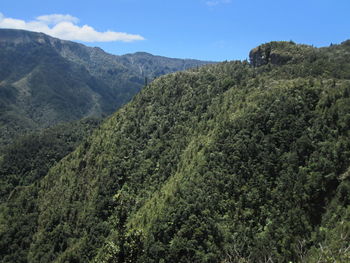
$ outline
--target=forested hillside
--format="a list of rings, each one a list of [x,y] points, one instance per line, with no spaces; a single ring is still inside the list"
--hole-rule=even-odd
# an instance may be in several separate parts
[[[9,143],[18,135],[48,127],[61,122],[77,120],[85,117],[94,116],[100,117],[108,115],[127,102],[148,82],[163,74],[198,66],[207,63],[202,61],[166,58],[144,53],[139,53],[117,56],[109,54],[98,48],[92,48],[76,43],[53,38],[43,34],[20,30],[0,29],[0,147]]]
[[[0,248],[1,260],[5,262],[26,262],[26,253],[32,241],[32,237],[35,231],[38,214],[37,203],[40,179],[47,174],[48,170],[68,154],[72,152],[77,146],[97,128],[101,121],[93,118],[88,118],[79,121],[62,124],[44,130],[40,132],[32,133],[21,137],[14,141],[14,143],[4,148],[0,162]]]
[[[19,231],[8,232],[6,225],[11,215],[3,210],[0,225],[0,238],[13,246],[11,250],[1,246],[1,262],[14,262],[13,258],[21,254],[20,262],[186,262],[346,262],[350,261],[350,72],[350,41],[320,49],[291,42],[271,42],[253,49],[250,54],[250,63],[237,61],[220,63],[171,74],[157,78],[98,128],[77,149],[51,168],[47,175],[36,183],[35,205],[31,206],[30,212],[35,214],[32,219],[20,223],[17,229],[30,228],[29,240],[24,243],[17,238]]]

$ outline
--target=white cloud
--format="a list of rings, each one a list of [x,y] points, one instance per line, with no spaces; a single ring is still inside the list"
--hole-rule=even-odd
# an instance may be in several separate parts
[[[206,5],[211,6],[216,6],[220,4],[227,4],[231,3],[231,0],[208,0],[210,1],[206,1]]]
[[[86,25],[80,26],[78,25],[79,19],[70,15],[55,14],[38,16],[35,20],[29,21],[5,17],[4,15],[0,13],[0,28],[7,28],[28,30],[37,32],[41,32],[58,38],[66,40],[90,42],[110,42],[115,41],[130,42],[144,39],[141,35],[110,31],[100,32],[96,31],[93,27]]]
[[[53,25],[57,24],[61,22],[67,22],[78,23],[79,21],[79,19],[70,15],[66,14],[67,15],[57,14],[53,14],[49,15],[43,15],[36,18],[36,20],[41,21],[48,24],[53,24]]]

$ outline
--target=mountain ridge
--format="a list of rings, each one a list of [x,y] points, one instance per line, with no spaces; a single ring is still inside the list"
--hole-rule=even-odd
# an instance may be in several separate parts
[[[198,66],[208,63],[195,60],[172,59],[145,53],[130,54],[123,56],[118,56],[106,53],[101,49],[88,47],[78,43],[57,39],[44,34],[22,30],[0,29],[1,62],[0,67],[0,91],[2,95],[0,102],[2,130],[6,137],[1,139],[2,143],[8,143],[14,135],[18,134],[22,131],[29,131],[50,126],[59,122],[76,120],[94,115],[98,116],[110,114],[131,99],[146,83],[163,74]]]

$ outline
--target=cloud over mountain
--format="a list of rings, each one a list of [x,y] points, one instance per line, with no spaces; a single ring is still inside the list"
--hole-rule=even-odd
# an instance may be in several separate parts
[[[79,19],[68,14],[53,14],[38,16],[34,20],[30,21],[6,17],[0,13],[0,28],[24,29],[36,32],[41,32],[62,39],[66,40],[90,42],[112,42],[116,41],[127,42],[131,42],[145,39],[142,36],[137,34],[132,34],[121,32],[110,31],[100,32],[96,30],[91,26],[87,25],[82,26],[78,25]]]

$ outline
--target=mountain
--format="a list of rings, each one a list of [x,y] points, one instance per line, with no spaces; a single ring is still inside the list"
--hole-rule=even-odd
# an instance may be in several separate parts
[[[54,165],[44,177],[7,197],[8,201],[0,207],[0,262],[244,262],[347,262],[350,258],[350,105],[350,40],[341,44],[323,48],[316,48],[291,42],[270,42],[253,49],[250,54],[250,63],[235,61],[205,66],[160,77],[148,85],[128,103],[104,122],[70,154]]]
[[[20,30],[0,29],[0,131],[2,135],[0,139],[0,145],[7,144],[18,134],[51,126],[60,122],[76,120],[90,116],[104,116],[110,114],[127,102],[145,85],[145,80],[149,82],[160,75],[199,66],[208,63],[203,61],[167,58],[144,53],[129,54],[122,56],[111,55],[98,48],[92,48],[76,43],[53,38],[44,34]]]

